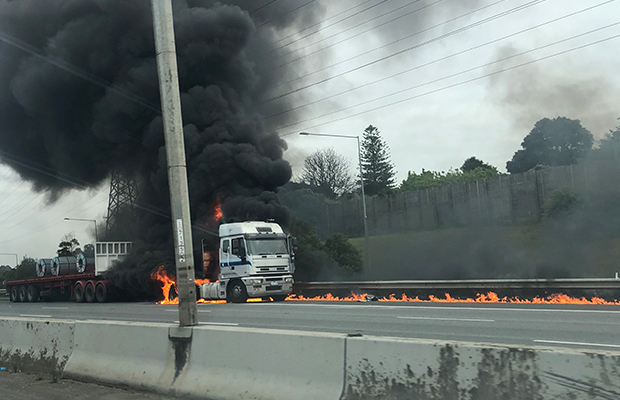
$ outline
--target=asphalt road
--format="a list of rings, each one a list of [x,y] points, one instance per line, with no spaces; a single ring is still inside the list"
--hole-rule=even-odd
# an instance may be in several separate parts
[[[463,341],[518,345],[535,345],[620,351],[620,306],[570,305],[395,303],[315,302],[284,302],[278,303],[217,304],[198,304],[199,324],[210,325],[224,325],[384,336]],[[54,303],[12,303],[3,300],[0,304],[0,316],[89,320],[113,320],[175,323],[178,319],[177,306],[146,303],[77,304],[72,302]]]

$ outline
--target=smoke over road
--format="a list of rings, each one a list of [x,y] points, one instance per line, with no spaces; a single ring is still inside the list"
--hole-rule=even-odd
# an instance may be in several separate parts
[[[166,250],[158,256],[149,255],[132,261],[148,269],[172,254],[168,191],[163,129],[159,107],[159,94],[150,5],[148,1],[85,0],[51,1],[32,0],[12,1],[0,1],[0,113],[0,146],[2,161],[17,171],[22,179],[32,182],[36,190],[49,193],[51,202],[70,189],[94,187],[104,183],[114,168],[136,177],[141,190],[139,236],[147,250]],[[217,2],[210,0],[175,0],[173,4],[192,215],[195,224],[203,225],[212,220],[214,205],[220,202],[227,218],[274,218],[286,224],[289,214],[278,202],[274,192],[291,178],[291,166],[281,158],[287,144],[275,134],[269,134],[263,116],[255,110],[269,88],[288,75],[286,68],[273,72],[279,31],[296,29],[296,24],[313,22],[322,10],[312,3],[293,13],[288,12],[302,2],[278,2],[249,13],[261,5],[254,1]],[[291,105],[279,102],[266,112],[272,113]]]

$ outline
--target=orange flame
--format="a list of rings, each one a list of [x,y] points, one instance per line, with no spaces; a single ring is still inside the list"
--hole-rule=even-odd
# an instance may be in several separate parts
[[[584,297],[578,298],[573,297],[563,294],[553,294],[546,297],[535,297],[532,299],[522,299],[518,297],[499,297],[495,292],[489,292],[485,294],[477,294],[476,298],[468,298],[464,299],[454,298],[447,293],[441,298],[431,295],[427,301],[418,297],[409,297],[404,294],[399,297],[393,294],[387,297],[377,298],[379,302],[424,302],[447,303],[506,303],[529,304],[573,304],[606,305],[620,305],[620,301],[616,300],[612,301],[607,301],[601,298],[595,296],[590,299]],[[286,301],[368,301],[367,294],[357,294],[351,293],[351,296],[342,297],[334,296],[330,294],[320,296],[310,297],[299,296],[293,294],[287,297]]]
[[[213,220],[217,222],[218,221],[223,217],[223,214],[221,208],[221,204],[218,203],[215,207],[214,212]]]

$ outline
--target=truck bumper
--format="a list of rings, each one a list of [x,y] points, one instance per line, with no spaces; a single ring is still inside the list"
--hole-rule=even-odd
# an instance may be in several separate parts
[[[248,297],[252,298],[265,297],[275,295],[288,295],[292,293],[293,287],[293,279],[292,275],[283,275],[285,276],[263,277],[251,277],[242,279],[246,287]]]

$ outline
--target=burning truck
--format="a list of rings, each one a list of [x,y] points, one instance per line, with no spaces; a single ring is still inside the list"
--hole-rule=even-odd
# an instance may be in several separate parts
[[[208,279],[198,281],[200,298],[207,300],[225,300],[229,302],[240,303],[252,298],[270,298],[276,301],[282,301],[292,293],[294,280],[296,239],[284,233],[280,225],[274,222],[247,221],[221,224],[219,228],[219,244],[217,252],[208,251],[206,246],[203,242],[203,263]],[[42,299],[73,299],[77,302],[102,303],[130,298],[132,293],[126,293],[106,279],[107,272],[114,262],[122,261],[132,250],[132,242],[97,242],[95,248],[95,257],[58,257],[50,259],[40,259],[36,266],[37,278],[4,282],[12,302],[36,302]]]
[[[264,298],[269,297],[275,301],[282,301],[292,293],[294,280],[296,239],[284,233],[280,225],[274,222],[247,221],[243,222],[224,223],[219,226],[219,246],[217,252],[217,263],[213,263],[215,254],[207,251],[203,242],[203,259],[205,263],[205,270],[208,276],[217,277],[217,281],[202,283],[199,288],[200,298],[207,300],[225,300],[236,303],[244,302],[249,298]]]

